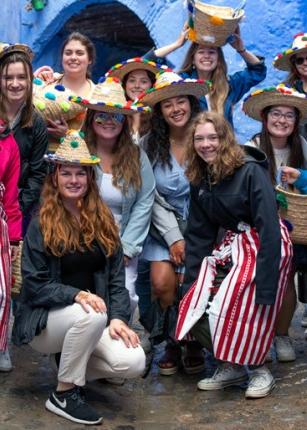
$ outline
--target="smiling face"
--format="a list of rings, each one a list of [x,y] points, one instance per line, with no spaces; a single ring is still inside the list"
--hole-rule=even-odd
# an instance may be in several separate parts
[[[57,186],[59,192],[64,202],[74,202],[79,200],[84,197],[87,192],[88,188],[88,177],[86,169],[84,166],[79,166],[59,165],[56,171],[54,178],[54,185]]]
[[[14,63],[9,63],[4,69],[1,78],[1,90],[6,100],[10,104],[22,104],[26,99],[28,94],[29,82],[28,74],[24,64],[21,62],[16,62]]]
[[[164,119],[170,128],[180,128],[185,127],[190,119],[191,115],[191,105],[188,96],[177,96],[179,97],[174,97],[161,101],[161,111]]]
[[[294,60],[293,60],[298,74],[301,78],[302,80],[307,81],[307,51],[301,53],[294,56]]]
[[[292,134],[294,130],[296,119],[296,113],[294,107],[280,106],[272,106],[269,111],[267,117],[267,121],[266,125],[269,133],[272,137],[279,138],[286,138]]]
[[[220,146],[220,142],[219,137],[214,126],[212,122],[207,122],[202,124],[198,124],[195,129],[193,140],[194,140],[194,146],[195,150],[199,156],[201,158],[208,164],[212,164],[215,160],[217,156]]]
[[[216,68],[218,63],[218,52],[217,48],[213,47],[207,47],[200,45],[199,45],[194,53],[193,62],[196,68],[198,73],[202,74],[203,73],[209,74],[213,72]]]
[[[138,69],[140,70],[135,70],[130,72],[126,80],[125,87],[126,94],[129,99],[134,101],[141,93],[148,89],[152,87],[152,82],[148,75],[147,71]]]
[[[122,131],[125,119],[124,115],[120,114],[111,114],[103,112],[96,112],[94,115],[92,125],[94,131],[99,140],[110,141],[116,141],[116,140]]]
[[[91,63],[86,47],[78,40],[70,40],[66,45],[63,50],[62,61],[63,68],[65,73],[76,74],[82,74],[86,75],[88,67]]]

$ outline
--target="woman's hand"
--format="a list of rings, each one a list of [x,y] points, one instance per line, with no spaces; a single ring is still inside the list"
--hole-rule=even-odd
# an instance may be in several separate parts
[[[240,52],[245,51],[245,48],[244,43],[241,37],[240,27],[238,25],[237,27],[234,34],[232,35],[234,39],[230,44],[236,51]]]
[[[56,79],[54,75],[54,71],[51,67],[47,66],[43,66],[34,71],[33,76],[39,78],[48,84],[49,84],[53,83]]]
[[[105,303],[103,299],[95,294],[93,294],[89,292],[84,291],[80,291],[75,297],[75,302],[80,304],[84,310],[88,313],[89,313],[91,307],[95,312],[100,313],[107,312],[106,304]]]
[[[185,259],[185,241],[183,240],[179,240],[174,243],[169,247],[169,251],[171,260],[174,264],[179,265],[183,264]]]
[[[282,166],[281,178],[282,182],[286,182],[290,184],[292,184],[297,180],[300,175],[300,171],[297,169],[291,167],[285,166],[283,168]]]
[[[119,340],[120,338],[124,341],[125,345],[129,348],[131,345],[134,349],[135,348],[140,345],[140,341],[138,335],[132,330],[122,321],[118,319],[112,319],[110,323],[109,330],[110,335],[112,339]]]
[[[53,137],[60,138],[65,136],[68,130],[68,125],[64,118],[62,116],[60,120],[58,120],[54,121],[50,119],[48,119],[48,128],[47,126],[48,133],[50,133]]]

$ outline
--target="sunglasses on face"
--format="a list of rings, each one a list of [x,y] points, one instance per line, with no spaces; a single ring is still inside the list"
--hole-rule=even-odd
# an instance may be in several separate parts
[[[114,121],[112,122],[123,123],[125,118],[126,117],[122,114],[118,113],[112,113],[102,112],[100,113],[95,115],[94,119],[96,123],[101,123],[105,122],[109,120]]]
[[[307,56],[305,57],[298,57],[294,58],[294,61],[295,65],[301,65],[303,64],[306,59],[307,61]]]

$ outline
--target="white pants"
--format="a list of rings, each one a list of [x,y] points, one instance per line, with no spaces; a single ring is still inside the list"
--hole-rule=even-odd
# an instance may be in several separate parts
[[[127,291],[128,289],[130,300],[131,314],[131,318],[130,323],[132,322],[133,316],[135,311],[138,304],[138,300],[139,300],[138,296],[136,293],[135,282],[136,284],[137,275],[138,257],[133,257],[129,262],[128,266],[125,267],[125,280],[126,278],[125,284]]]
[[[59,382],[70,383],[81,386],[87,381],[103,378],[121,377],[126,379],[139,376],[145,368],[145,355],[143,349],[139,346],[135,348],[127,348],[122,340],[115,340],[110,337],[106,313],[97,313],[92,309],[87,314],[78,303],[66,307],[51,310],[48,316],[47,327],[39,335],[34,338],[30,344],[34,349],[42,353],[56,353],[61,352],[61,358],[59,367],[58,378]]]

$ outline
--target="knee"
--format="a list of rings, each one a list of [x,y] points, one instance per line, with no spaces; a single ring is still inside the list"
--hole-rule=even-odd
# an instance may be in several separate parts
[[[84,327],[87,334],[92,333],[99,333],[100,335],[101,336],[107,324],[107,314],[104,312],[105,313],[95,312],[91,307],[88,313],[84,311],[77,324],[82,326]]]
[[[171,286],[162,278],[157,277],[153,280],[152,281],[152,287],[154,295],[158,298],[160,298],[171,291]]]
[[[121,363],[126,367],[126,373],[125,378],[135,378],[143,374],[145,369],[146,359],[146,357],[144,351],[141,346],[136,347],[138,348],[129,348],[129,352],[130,353],[126,354],[125,361],[125,363]]]

